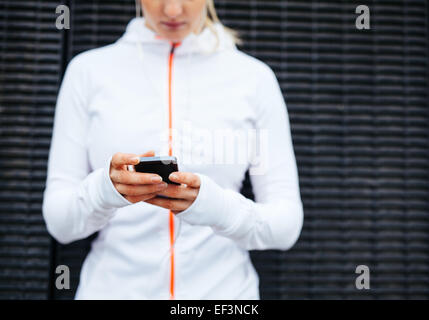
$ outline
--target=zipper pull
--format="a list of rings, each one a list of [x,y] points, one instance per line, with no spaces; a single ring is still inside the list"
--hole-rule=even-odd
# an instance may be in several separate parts
[[[170,55],[174,54],[175,48],[181,44],[181,42],[175,42],[177,43],[173,43],[171,44]]]

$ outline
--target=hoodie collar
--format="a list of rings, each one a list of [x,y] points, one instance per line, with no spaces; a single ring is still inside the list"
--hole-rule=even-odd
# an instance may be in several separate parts
[[[140,43],[143,45],[158,45],[171,47],[172,43],[168,40],[160,37],[152,30],[145,25],[145,17],[134,17],[128,24],[124,34],[117,41],[132,43]],[[195,53],[208,54],[215,48],[217,41],[215,34],[206,26],[201,33],[197,35],[191,32],[184,38],[179,46],[175,49],[175,53],[179,55],[184,54]],[[219,36],[219,45],[214,52],[237,49],[231,37],[220,23],[215,23],[213,26]]]

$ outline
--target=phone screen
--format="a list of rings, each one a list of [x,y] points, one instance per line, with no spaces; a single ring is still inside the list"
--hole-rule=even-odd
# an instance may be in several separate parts
[[[172,182],[174,181],[169,180],[168,176],[173,172],[178,171],[177,161],[176,157],[140,157],[140,162],[134,166],[134,170],[138,172],[149,173],[153,173],[157,174],[161,176],[164,182],[171,184],[180,185],[180,183]]]

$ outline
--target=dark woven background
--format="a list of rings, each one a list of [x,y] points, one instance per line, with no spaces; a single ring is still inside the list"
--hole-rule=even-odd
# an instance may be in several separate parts
[[[305,210],[305,224],[299,243],[290,251],[251,252],[260,275],[262,298],[282,299],[313,298],[429,298],[429,212],[428,3],[422,0],[344,1],[288,1],[221,0],[215,2],[222,22],[240,32],[246,43],[240,49],[268,63],[276,72],[288,106]],[[77,285],[80,268],[90,240],[80,241],[68,246],[59,246],[48,235],[41,214],[41,208],[56,97],[63,72],[68,61],[79,52],[113,42],[120,36],[134,13],[134,0],[87,0],[65,1],[71,8],[71,31],[63,32],[55,28],[55,8],[61,2],[50,0],[0,0],[0,298],[13,299],[20,298],[72,298]],[[73,290],[59,291],[53,287],[54,267],[65,263],[71,268]],[[355,9],[358,4],[368,4],[371,9],[371,30],[361,31],[355,29]],[[371,290],[361,291],[355,289],[355,267],[362,263],[371,268]],[[243,194],[252,197],[248,179],[244,183]]]

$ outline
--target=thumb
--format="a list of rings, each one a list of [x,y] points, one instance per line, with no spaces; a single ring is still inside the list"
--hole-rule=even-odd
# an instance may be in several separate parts
[[[128,171],[135,171],[133,165],[139,164],[139,158],[142,157],[150,157],[155,155],[155,152],[152,150],[151,150],[137,156],[138,157],[132,155],[130,159],[130,161],[132,164],[132,165],[128,165],[127,168]]]
[[[155,152],[154,150],[150,150],[140,155],[140,157],[148,157],[155,156]]]

